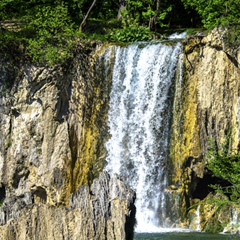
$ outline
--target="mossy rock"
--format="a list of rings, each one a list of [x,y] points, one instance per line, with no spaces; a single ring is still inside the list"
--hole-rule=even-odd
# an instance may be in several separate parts
[[[224,228],[220,222],[215,218],[214,218],[210,220],[206,223],[206,224],[203,230],[206,232],[211,233],[219,233],[223,231],[224,229]]]

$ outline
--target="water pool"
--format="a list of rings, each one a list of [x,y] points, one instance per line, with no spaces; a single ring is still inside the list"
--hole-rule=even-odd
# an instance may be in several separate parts
[[[240,239],[240,236],[238,235],[218,234],[199,233],[197,232],[169,232],[165,233],[135,233],[135,235],[134,240],[203,240],[201,239],[208,240],[229,240]]]

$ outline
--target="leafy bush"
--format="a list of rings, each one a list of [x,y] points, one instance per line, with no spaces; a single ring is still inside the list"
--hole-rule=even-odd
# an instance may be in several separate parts
[[[136,25],[132,25],[123,29],[118,29],[109,34],[108,39],[112,41],[122,42],[126,42],[145,41],[150,40],[152,39],[152,35],[150,30],[146,27]]]
[[[71,51],[74,45],[75,32],[73,24],[69,16],[67,7],[60,5],[55,7],[47,6],[35,9],[36,13],[35,17],[28,26],[29,29],[35,29],[35,34],[32,38],[28,40],[29,45],[28,49],[33,58],[34,61],[42,63],[47,63],[51,65],[61,62],[71,57],[72,55]]]
[[[236,154],[235,155],[231,154],[229,150],[230,142],[230,135],[229,133],[225,142],[220,150],[217,149],[214,142],[212,141],[209,142],[209,147],[207,155],[207,167],[213,174],[215,176],[229,182],[229,186],[224,187],[219,185],[212,185],[216,192],[222,193],[228,196],[229,196],[230,200],[233,201],[237,202],[239,200],[240,196],[240,155]]]

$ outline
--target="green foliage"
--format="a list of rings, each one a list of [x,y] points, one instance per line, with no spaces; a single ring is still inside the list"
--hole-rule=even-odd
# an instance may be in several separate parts
[[[8,141],[6,144],[6,149],[10,148],[12,144],[11,141]]]
[[[209,147],[207,155],[207,167],[211,172],[212,170],[213,175],[229,182],[229,186],[224,187],[219,185],[211,185],[211,187],[216,190],[215,191],[226,195],[229,196],[230,200],[235,202],[239,201],[240,195],[240,155],[237,154],[233,155],[230,153],[231,134],[229,134],[221,149],[219,151],[212,140],[209,143]]]
[[[129,42],[144,41],[151,40],[152,36],[152,35],[149,29],[145,27],[136,25],[132,25],[123,29],[117,30],[116,30],[109,35],[108,38],[109,40],[117,42]]]
[[[87,40],[102,41],[102,42],[110,40],[109,37],[110,33],[111,33],[115,30],[113,29],[117,29],[121,28],[121,24],[117,19],[105,20],[104,20],[89,18],[86,30],[84,34],[84,40]]]
[[[43,149],[39,148],[37,150],[36,148],[36,152],[39,154],[42,154],[42,150]]]
[[[123,17],[123,21],[125,26],[129,26],[134,22],[139,25],[146,26],[144,27],[149,27],[150,31],[151,29],[157,26],[162,27],[164,27],[168,25],[168,17],[172,11],[173,9],[173,5],[171,4],[171,0],[158,1],[148,0],[143,1],[143,0],[134,1],[132,0],[128,0],[127,2],[127,6],[125,12],[124,11],[122,15]]]
[[[31,21],[27,27],[31,30],[36,28],[34,38],[28,39],[29,47],[28,46],[29,51],[32,56],[34,61],[42,63],[46,62],[51,65],[64,61],[72,56],[72,50],[75,42],[74,41],[75,34],[74,25],[71,21],[69,16],[67,7],[58,5],[54,7],[50,6],[45,6],[40,8],[39,5],[35,10],[35,18]]]
[[[13,19],[18,19],[22,16],[26,9],[26,3],[23,2],[25,1],[19,0],[1,0],[0,3],[0,20],[9,20],[15,18]]]
[[[83,38],[96,39],[126,42],[141,41],[151,40],[154,32],[170,27],[193,26],[196,21],[196,12],[201,16],[204,26],[209,29],[222,25],[233,29],[228,37],[229,46],[236,41],[239,37],[240,29],[235,27],[240,25],[240,0],[227,0],[229,1],[217,0],[206,1],[200,0],[126,0],[126,9],[121,14],[123,19],[113,26],[109,23],[117,17],[119,8],[119,1],[106,0],[102,1],[96,1],[93,9],[90,13],[88,20],[91,18],[96,20],[93,27],[92,22],[88,21],[84,29],[84,34],[80,34],[78,30],[85,16],[94,0],[6,0],[0,0],[0,42],[1,46],[8,49],[11,46],[20,45],[22,50],[27,51],[34,61],[39,63],[52,65],[63,62],[73,56],[73,51],[76,41]],[[103,26],[102,22],[110,24]]]
[[[194,9],[198,12],[202,19],[205,28],[210,29],[212,29],[219,26],[223,26],[228,27],[232,25],[235,25],[240,24],[240,0],[213,0],[209,1],[201,0],[182,0],[185,6]]]
[[[187,35],[193,35],[197,34],[197,33],[202,31],[202,28],[201,30],[193,28],[190,28],[186,30]]]
[[[27,53],[32,57],[33,61],[43,64],[53,65],[54,64],[63,62],[72,56],[72,50],[74,46],[76,35],[75,27],[69,14],[68,5],[64,4],[58,4],[58,1],[29,1],[25,2],[21,1],[14,1],[14,4],[10,6],[13,1],[7,0],[3,0],[0,5],[0,13],[2,9],[2,19],[10,18],[8,22],[4,21],[5,27],[2,31],[2,37],[0,41],[9,46],[9,43],[14,42],[19,44],[21,43],[26,46]],[[8,16],[8,7],[13,10],[13,13]],[[11,24],[15,25],[19,25],[13,29]],[[10,19],[14,17],[14,20]]]
[[[93,12],[93,16],[101,20],[116,20],[116,17],[118,13],[118,9],[119,3],[118,1],[110,1],[104,0],[106,1],[98,1],[97,3],[98,5],[94,8]]]
[[[213,217],[211,220],[206,223],[204,230],[204,232],[211,233],[221,233],[224,229],[223,225],[222,224],[217,218],[218,217]]]

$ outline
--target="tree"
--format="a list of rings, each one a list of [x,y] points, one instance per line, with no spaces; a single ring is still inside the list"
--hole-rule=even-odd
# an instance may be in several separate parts
[[[212,0],[208,1],[204,0],[182,0],[186,8],[190,8],[194,9],[198,12],[202,19],[205,28],[210,29],[212,29],[219,26],[223,26],[228,27],[232,25],[236,25],[240,24],[240,0]]]
[[[123,16],[122,15],[123,11],[127,10],[126,9],[127,1],[125,0],[119,0],[119,5],[117,19],[120,20],[121,20]]]
[[[72,50],[74,46],[74,40],[78,35],[77,24],[82,18],[83,14],[79,7],[83,7],[87,0],[54,1],[54,0],[31,0],[26,1],[20,0],[1,0],[0,5],[0,18],[6,26],[6,21],[11,23],[14,22],[20,24],[18,30],[14,32],[11,28],[7,28],[8,31],[5,31],[5,36],[3,36],[3,40],[7,40],[6,36],[13,36],[16,40],[21,38],[21,41],[24,41],[27,48],[28,53],[32,56],[35,61],[42,63],[47,63],[51,65],[53,64],[62,62],[72,56]],[[72,16],[71,13],[75,13]]]
[[[166,28],[172,26],[176,27],[190,25],[191,23],[191,16],[190,18],[188,12],[185,8],[181,0],[136,0],[138,1],[132,0],[127,0],[125,5],[122,5],[123,9],[121,12],[122,19],[127,28],[129,26],[132,24],[136,24],[147,27],[153,31],[158,31],[159,29]]]
[[[68,9],[66,5],[58,5],[54,6],[46,5],[44,6],[37,6],[33,9],[30,10],[35,13],[34,18],[31,18],[27,26],[28,30],[34,33],[32,35],[28,40],[29,47],[29,51],[35,61],[43,63],[46,62],[51,65],[60,62],[67,59],[71,57],[71,50],[74,45],[74,37],[76,33],[73,23],[68,13]]]

